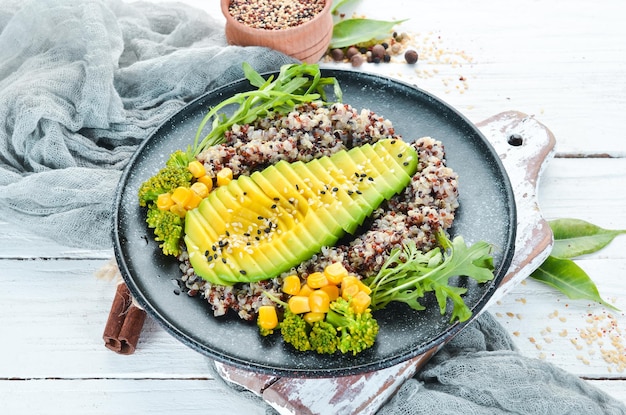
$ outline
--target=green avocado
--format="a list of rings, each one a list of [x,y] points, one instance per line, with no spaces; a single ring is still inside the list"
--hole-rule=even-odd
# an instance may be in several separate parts
[[[198,275],[214,284],[231,285],[240,282],[252,282],[274,278],[310,258],[325,246],[333,246],[345,233],[353,233],[383,201],[402,191],[409,183],[417,168],[417,153],[412,146],[400,140],[385,139],[373,144],[368,144],[311,161],[290,163],[283,161],[247,176],[242,176],[212,191],[200,204],[198,208],[188,211],[185,221],[185,241],[191,264]]]

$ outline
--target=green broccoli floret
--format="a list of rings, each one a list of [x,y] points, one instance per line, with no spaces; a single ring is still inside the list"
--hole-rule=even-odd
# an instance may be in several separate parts
[[[336,352],[339,344],[339,339],[337,329],[331,324],[326,321],[319,321],[314,323],[309,334],[309,340],[312,350],[313,350],[320,354],[332,354]]]
[[[309,333],[310,327],[303,317],[297,314],[292,313],[287,307],[285,310],[283,318],[279,325],[282,337],[285,342],[291,344],[296,349],[300,351],[306,351],[311,350],[311,345],[309,341]]]
[[[379,330],[378,324],[368,309],[362,313],[355,313],[352,308],[350,302],[340,297],[330,305],[330,310],[327,314],[325,321],[334,326],[339,331],[339,337],[338,348],[343,354],[351,352],[355,355],[372,346],[374,343]]]
[[[178,215],[167,210],[161,210],[155,204],[151,204],[148,208],[146,219],[148,226],[154,229],[155,236],[155,240],[162,243],[159,245],[165,255],[172,255],[176,256],[180,254],[181,250],[180,244],[183,233],[183,219]]]
[[[192,175],[188,168],[189,160],[187,154],[179,150],[172,154],[166,163],[166,166],[153,176],[144,182],[139,189],[138,194],[139,202],[140,206],[146,206],[157,200],[159,194],[166,193],[180,186],[189,187],[191,183]]]

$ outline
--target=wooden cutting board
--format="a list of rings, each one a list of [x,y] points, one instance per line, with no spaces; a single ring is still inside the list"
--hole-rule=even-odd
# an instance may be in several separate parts
[[[537,190],[542,171],[554,152],[555,140],[553,134],[543,125],[532,117],[516,111],[499,113],[477,125],[493,146],[501,159],[509,176],[513,188],[517,210],[517,230],[514,257],[505,278],[485,309],[494,303],[532,273],[549,255],[553,242],[552,233],[548,224],[541,214],[537,198]],[[419,356],[383,370],[351,376],[320,379],[290,378],[259,374],[216,362],[218,374],[226,381],[245,388],[258,395],[282,414],[314,415],[319,414],[365,415],[374,413],[394,394],[404,381],[416,374],[443,345],[441,345]]]

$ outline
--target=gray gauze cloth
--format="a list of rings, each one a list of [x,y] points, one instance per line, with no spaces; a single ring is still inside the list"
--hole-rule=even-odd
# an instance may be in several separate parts
[[[1,0],[0,5],[0,219],[14,222],[26,229],[69,246],[107,249],[111,247],[111,212],[115,189],[121,173],[137,146],[161,124],[191,100],[208,91],[242,77],[241,63],[246,60],[259,72],[274,70],[293,60],[279,53],[260,48],[228,47],[223,36],[223,27],[202,11],[180,4],[125,3],[120,1],[70,0]],[[572,375],[542,361],[524,358],[517,353],[505,331],[486,313],[448,344],[416,377],[405,383],[394,398],[381,410],[381,414],[625,414],[625,408],[613,399]],[[235,398],[246,399],[246,393],[227,387]],[[259,408],[263,412],[267,407],[259,400]]]
[[[125,3],[120,1],[62,0],[2,1],[0,7],[0,219],[18,223],[23,228],[49,237],[65,245],[89,248],[107,248],[113,246],[110,235],[112,201],[121,172],[139,143],[146,139],[156,128],[192,99],[210,90],[243,77],[242,62],[246,61],[259,72],[277,70],[281,65],[294,60],[280,53],[261,48],[247,48],[227,46],[222,25],[204,12],[181,4]]]

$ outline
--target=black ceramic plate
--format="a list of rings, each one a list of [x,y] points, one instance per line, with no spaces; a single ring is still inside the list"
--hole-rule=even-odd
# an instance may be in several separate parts
[[[161,254],[151,232],[145,225],[145,211],[137,205],[137,191],[140,185],[159,170],[172,152],[192,144],[198,124],[209,107],[236,93],[250,88],[248,81],[243,80],[212,92],[192,102],[163,125],[136,152],[122,176],[116,197],[113,234],[116,258],[125,281],[133,295],[151,316],[176,338],[193,349],[219,361],[252,371],[283,376],[312,377],[342,376],[385,368],[421,354],[453,336],[466,324],[450,324],[450,315],[440,315],[434,298],[429,297],[423,302],[428,306],[426,311],[416,312],[403,305],[391,306],[375,314],[381,328],[375,346],[359,355],[329,356],[296,352],[275,337],[261,338],[254,324],[245,322],[234,316],[215,318],[207,303],[200,299],[176,294],[176,280],[180,275],[177,262]],[[462,235],[469,244],[483,239],[495,245],[495,281],[480,285],[462,278],[459,282],[469,288],[464,300],[476,314],[487,302],[507,270],[513,255],[516,224],[515,202],[510,183],[498,156],[480,132],[459,113],[435,97],[412,86],[373,75],[349,71],[325,70],[323,75],[337,77],[345,94],[343,101],[357,108],[368,108],[393,121],[396,131],[407,140],[429,135],[444,142],[448,164],[459,173],[460,206],[451,235]],[[172,359],[185,359],[183,355]]]

